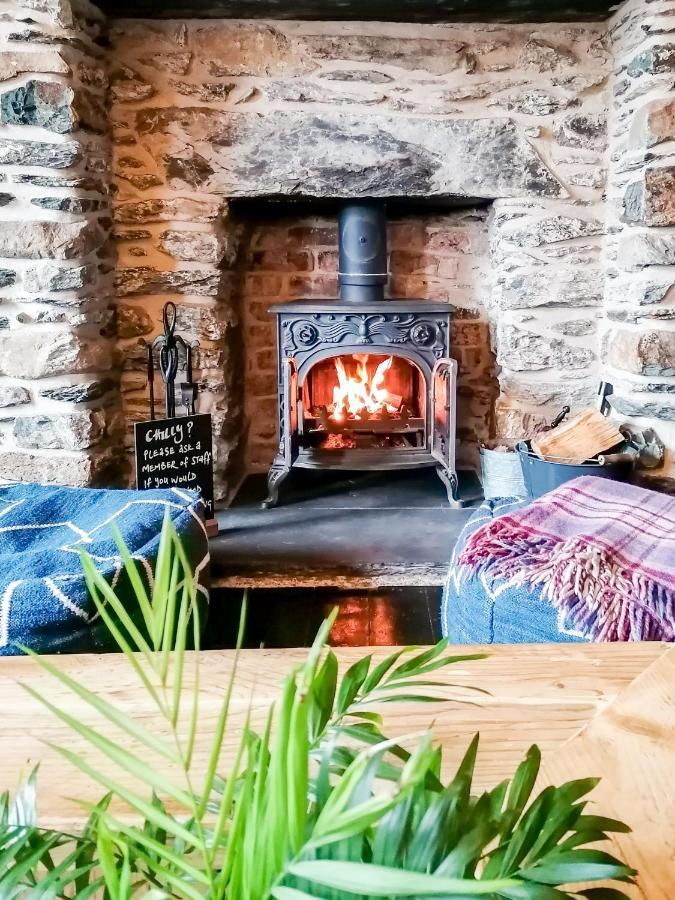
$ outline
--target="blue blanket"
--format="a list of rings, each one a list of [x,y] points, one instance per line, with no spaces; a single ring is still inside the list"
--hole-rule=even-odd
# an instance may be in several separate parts
[[[81,568],[79,552],[85,550],[122,599],[128,599],[130,611],[135,615],[137,610],[112,534],[111,525],[115,523],[149,583],[152,577],[165,510],[169,510],[172,521],[182,539],[198,579],[200,592],[208,599],[208,541],[200,513],[201,501],[195,493],[178,489],[138,491],[56,487],[33,484],[18,484],[0,488],[0,656],[18,654],[16,643],[23,644],[40,653],[94,652],[112,649],[112,642],[88,595]]]
[[[531,501],[512,498],[486,500],[472,516],[461,533],[454,551],[444,590],[441,611],[441,624],[443,635],[453,643],[464,644],[496,644],[582,642],[584,638],[567,625],[549,601],[542,598],[543,589],[538,587],[515,586],[508,581],[485,572],[477,574],[460,573],[455,561],[471,534],[483,525],[500,516],[527,506]]]

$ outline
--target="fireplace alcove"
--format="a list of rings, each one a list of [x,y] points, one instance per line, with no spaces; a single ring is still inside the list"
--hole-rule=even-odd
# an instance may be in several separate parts
[[[334,237],[323,236],[331,250],[315,253],[310,263],[301,231],[300,242],[285,252],[286,259],[308,267],[328,257],[337,270],[324,274],[323,283],[335,297],[339,288],[340,300],[312,299],[291,300],[280,291],[282,303],[270,304],[265,312],[274,320],[276,335],[275,377],[277,442],[275,456],[269,469],[267,507],[278,503],[279,487],[292,468],[331,469],[362,471],[435,467],[453,505],[457,502],[457,479],[455,459],[457,361],[452,358],[450,345],[452,308],[450,302],[430,302],[411,297],[385,298],[385,291],[396,294],[398,285],[389,281],[390,260],[396,261],[396,253],[388,254],[386,205],[380,201],[339,202],[333,209],[333,220],[338,226]],[[246,262],[285,255],[256,249]],[[255,424],[260,421],[262,409],[257,404],[248,408]],[[263,231],[262,244],[266,246],[273,236]]]
[[[242,231],[237,268],[238,302],[241,315],[246,422],[245,473],[272,473],[268,505],[277,503],[276,488],[288,472],[290,459],[293,468],[349,472],[388,471],[393,484],[396,469],[436,468],[453,506],[456,498],[456,468],[473,470],[477,443],[488,438],[498,389],[485,308],[487,262],[487,205],[393,199],[386,202],[388,254],[383,298],[366,308],[339,299],[338,218],[345,201],[257,199],[235,201],[231,206]],[[394,411],[344,428],[329,422],[321,406],[329,407],[337,380],[335,358],[345,356],[355,377],[357,365],[352,357],[367,355],[372,375],[380,362],[393,358],[384,386],[402,399],[399,419]],[[293,380],[297,406],[287,403],[284,394]],[[285,357],[292,355],[295,367],[284,372]],[[446,403],[446,387],[457,397],[455,403]],[[277,410],[292,417],[288,429]],[[292,484],[302,484],[310,476],[299,476]],[[444,370],[434,367],[445,359]]]

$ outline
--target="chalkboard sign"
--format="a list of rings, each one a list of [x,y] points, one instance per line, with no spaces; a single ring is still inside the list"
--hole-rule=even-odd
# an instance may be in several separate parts
[[[138,489],[182,487],[200,491],[205,507],[205,516],[208,521],[214,519],[213,457],[212,448],[212,423],[210,414],[194,415],[142,422],[135,425],[135,445],[137,484]]]

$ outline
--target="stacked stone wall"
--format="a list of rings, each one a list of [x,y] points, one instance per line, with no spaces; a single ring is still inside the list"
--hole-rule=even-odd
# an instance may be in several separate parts
[[[103,51],[97,42],[104,18],[89,3],[66,0],[6,0],[0,4],[0,477],[81,485],[112,477],[119,455],[121,420],[116,411],[117,398],[110,285],[113,263],[108,244],[111,219],[109,190],[110,162],[109,120],[106,105],[107,77]]]
[[[233,198],[309,198],[369,196],[435,199],[441,205],[495,201],[489,229],[490,252],[475,266],[490,273],[492,284],[485,284],[480,317],[493,325],[490,343],[484,327],[478,362],[465,353],[463,378],[470,380],[482,370],[481,425],[475,405],[460,426],[467,434],[485,435],[491,428],[494,367],[483,365],[494,347],[502,392],[496,410],[496,429],[507,438],[554,414],[562,402],[585,403],[594,392],[598,374],[597,322],[602,302],[601,248],[604,213],[607,81],[611,66],[606,31],[603,25],[427,26],[372,23],[151,22],[117,21],[111,27],[111,93],[115,148],[116,234],[119,257],[117,284],[125,408],[128,421],[146,412],[141,341],[157,333],[161,306],[168,298],[177,302],[190,334],[203,340],[204,355],[200,362],[204,408],[216,411],[224,493],[232,486],[231,463],[239,457],[243,405],[250,407],[256,378],[268,387],[270,369],[253,370],[274,352],[270,327],[251,312],[288,291],[290,299],[324,278],[316,253],[336,250],[322,245],[292,248],[312,261],[311,272],[275,261],[279,246],[260,258],[248,242],[237,250],[241,227],[230,206]],[[411,293],[424,298],[438,293],[470,309],[476,297],[450,274],[428,273],[409,272]],[[259,449],[271,436],[252,435],[250,461],[262,466]],[[245,331],[246,379],[237,368]],[[286,243],[291,226],[271,238]],[[422,229],[436,228],[432,211]]]
[[[653,426],[668,448],[664,474],[673,475],[675,466],[675,222],[675,0],[631,0],[619,10],[611,24],[614,59],[612,114],[610,120],[610,159],[607,204],[605,319],[602,340],[604,370],[617,389],[612,401],[617,416],[632,418],[639,426]]]

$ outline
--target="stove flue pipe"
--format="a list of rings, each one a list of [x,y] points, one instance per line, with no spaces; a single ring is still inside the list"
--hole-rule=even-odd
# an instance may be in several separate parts
[[[388,280],[386,219],[384,205],[375,201],[352,202],[344,206],[339,213],[339,274],[340,298],[346,303],[357,304],[384,300],[384,287]]]

